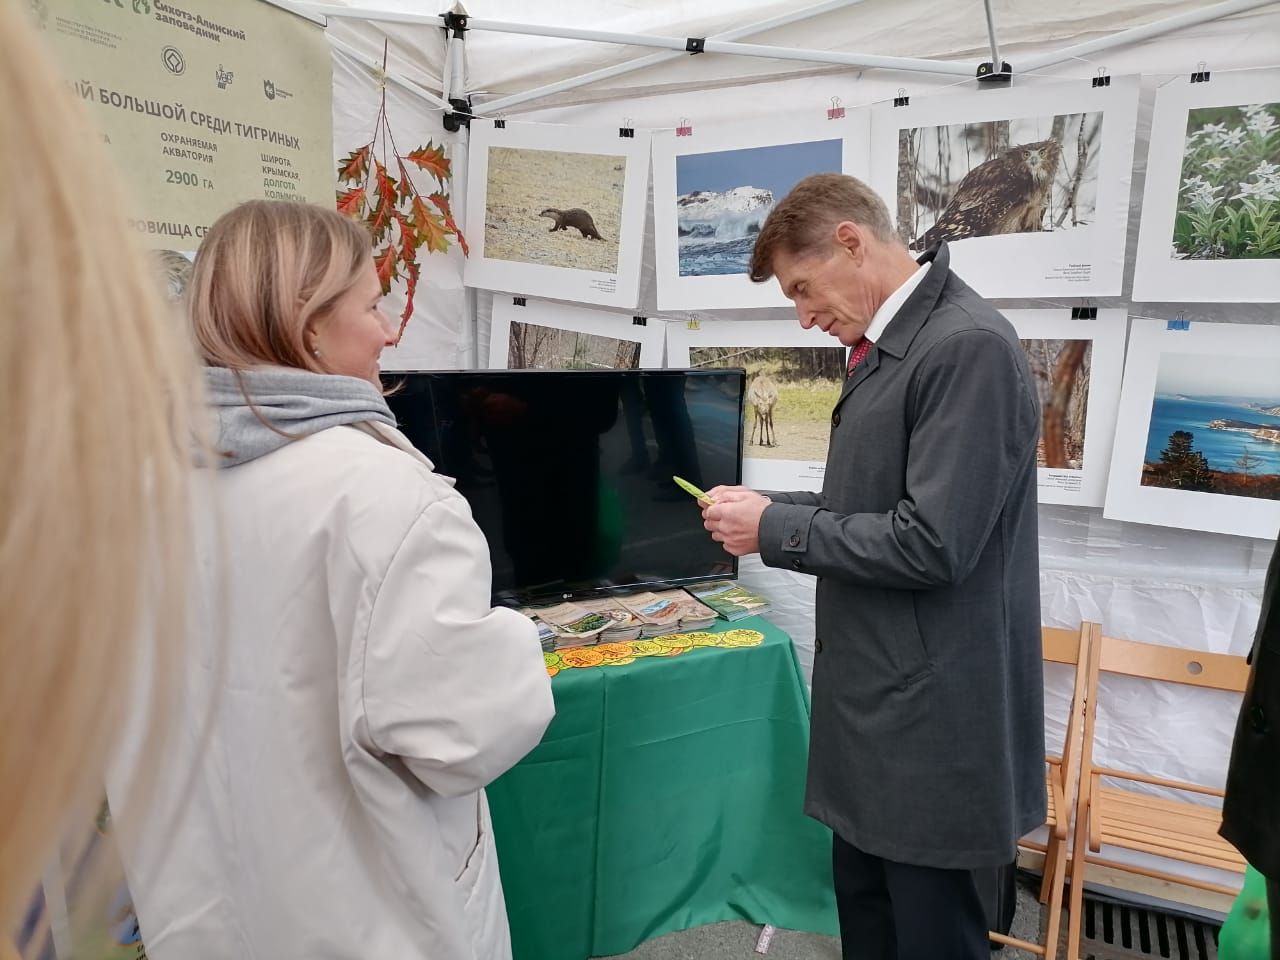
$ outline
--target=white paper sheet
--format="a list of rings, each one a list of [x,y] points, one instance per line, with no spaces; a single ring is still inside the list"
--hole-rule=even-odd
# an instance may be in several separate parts
[[[1070,310],[1002,310],[1022,338],[1040,393],[1041,404],[1047,413],[1056,386],[1064,398],[1064,416],[1050,421],[1061,425],[1062,451],[1054,441],[1042,446],[1038,471],[1039,503],[1102,506],[1104,501],[1121,386],[1127,317],[1124,310],[1099,310],[1095,319],[1073,319]],[[1065,462],[1046,448],[1065,454]],[[1046,435],[1057,431],[1042,429],[1042,445]],[[1045,465],[1050,458],[1057,464],[1052,467]],[[1080,342],[1072,349],[1070,341]]]
[[[1110,86],[1092,87],[1089,80],[1047,83],[1031,80],[1005,90],[988,90],[911,99],[908,106],[876,105],[872,118],[871,185],[886,199],[904,242],[925,249],[948,239],[954,271],[985,297],[1118,296],[1121,290],[1139,88],[1137,77],[1112,77]]]
[[[658,310],[694,310],[790,306],[776,282],[751,283],[746,272],[755,235],[770,210],[802,177],[821,172],[842,172],[866,179],[869,112],[851,109],[844,118],[829,120],[816,110],[812,119],[778,115],[744,123],[693,126],[691,136],[677,136],[674,131],[657,132],[653,138],[655,243]]]
[[[1191,83],[1190,76],[1177,77],[1158,88],[1154,109],[1132,298],[1144,302],[1280,302],[1280,237],[1269,246],[1258,246],[1259,237],[1280,230],[1280,168],[1276,163],[1276,144],[1280,122],[1280,69],[1211,73],[1209,82]]]
[[[564,369],[625,369],[662,367],[664,322],[656,318],[645,318],[645,325],[636,325],[634,316],[531,300],[522,306],[516,304],[513,297],[495,296],[489,359],[489,368]]]
[[[1165,321],[1134,318],[1132,322],[1105,509],[1108,518],[1274,540],[1280,522],[1280,484],[1280,327],[1216,323],[1192,324],[1189,330],[1169,330]],[[1240,495],[1243,489],[1270,496]]]
[[[638,303],[651,136],[644,130],[634,130],[632,137],[621,137],[618,128],[607,129],[511,122],[496,130],[492,121],[472,120],[465,232],[472,247],[463,278],[468,286],[631,309]],[[555,229],[556,217],[542,214],[546,209],[580,212],[567,218],[563,229]]]
[[[748,370],[747,398],[744,404],[743,484],[752,488],[783,491],[821,489],[829,440],[831,411],[841,392],[847,348],[817,328],[803,329],[794,321],[703,321],[696,330],[677,322],[667,323],[667,362],[670,367],[744,367]],[[752,384],[762,370],[774,381],[778,395],[772,409],[775,446],[766,446],[762,425],[757,423]],[[817,365],[836,376],[816,377],[804,375]],[[717,357],[699,352],[709,348],[726,348]]]

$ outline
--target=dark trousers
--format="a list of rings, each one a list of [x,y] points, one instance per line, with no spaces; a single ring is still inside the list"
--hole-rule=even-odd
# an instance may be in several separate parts
[[[833,845],[833,874],[840,929],[843,960],[989,960],[988,923],[979,890],[979,878],[973,870],[953,870],[907,865],[869,855],[836,836]]]

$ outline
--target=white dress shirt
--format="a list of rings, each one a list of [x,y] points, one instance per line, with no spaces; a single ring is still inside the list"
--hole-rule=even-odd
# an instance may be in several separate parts
[[[926,262],[918,267],[914,273],[886,299],[874,315],[864,335],[872,343],[877,342],[891,321],[911,294],[923,280],[932,262]]]

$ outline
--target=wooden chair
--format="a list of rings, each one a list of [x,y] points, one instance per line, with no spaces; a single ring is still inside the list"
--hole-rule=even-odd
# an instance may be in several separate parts
[[[1120,863],[1097,856],[1104,845],[1152,854],[1169,859],[1244,874],[1245,861],[1233,847],[1218,835],[1221,808],[1178,799],[1168,799],[1105,784],[1103,777],[1221,798],[1224,792],[1210,787],[1094,765],[1093,752],[1100,675],[1105,673],[1221,690],[1243,694],[1248,680],[1248,667],[1243,657],[1202,652],[1100,636],[1094,645],[1089,667],[1079,794],[1073,848],[1068,933],[1068,960],[1077,960],[1079,953],[1081,909],[1087,865],[1096,864],[1141,876],[1171,881],[1233,896],[1239,889],[1146,867]]]
[[[1047,904],[1048,919],[1044,946],[993,932],[988,934],[992,941],[1022,949],[1053,960],[1057,952],[1069,846],[1068,832],[1075,799],[1081,753],[1087,676],[1091,648],[1100,631],[1099,624],[1084,622],[1078,630],[1047,627],[1042,629],[1043,661],[1070,665],[1075,668],[1073,689],[1062,755],[1046,757],[1047,816],[1048,844],[1041,844],[1024,838],[1018,845],[1044,853],[1043,877],[1039,902]]]

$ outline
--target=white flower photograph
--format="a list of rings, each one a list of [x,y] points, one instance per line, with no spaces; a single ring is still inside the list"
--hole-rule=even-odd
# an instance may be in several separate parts
[[[1280,68],[1215,72],[1211,82],[1192,83],[1189,76],[1175,77],[1156,88],[1132,292],[1135,302],[1174,304],[1189,302],[1272,303],[1280,301],[1277,262],[1280,258]]]
[[[1177,259],[1280,259],[1280,103],[1260,103],[1227,107],[1211,107],[1189,110],[1178,204],[1174,227],[1172,256]]]

